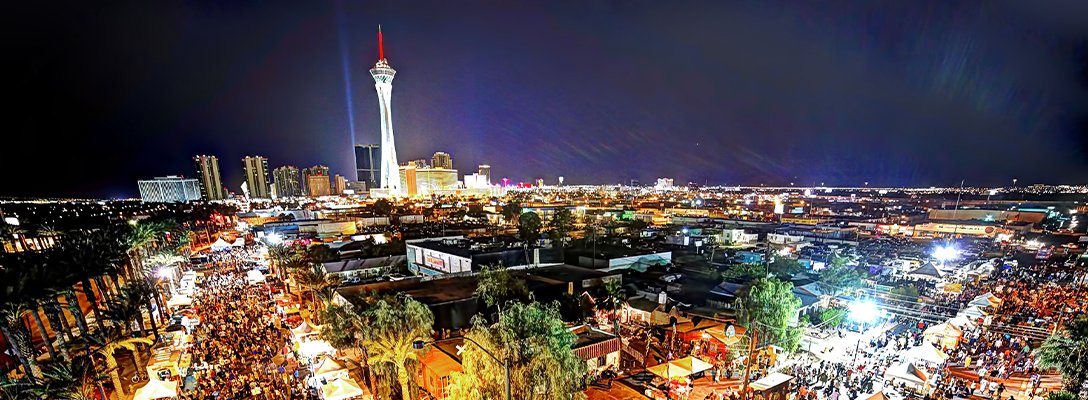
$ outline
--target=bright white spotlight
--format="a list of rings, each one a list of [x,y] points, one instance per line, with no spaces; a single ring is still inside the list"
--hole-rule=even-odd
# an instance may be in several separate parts
[[[856,301],[851,304],[850,309],[850,319],[860,322],[869,322],[875,319],[878,315],[879,311],[873,303],[866,301]]]
[[[276,233],[272,233],[266,236],[269,243],[275,244],[279,244],[283,242],[283,239],[281,234]]]
[[[940,261],[945,262],[953,259],[957,257],[958,251],[954,248],[950,246],[945,246],[943,247],[938,247],[933,251],[932,255]]]
[[[160,268],[156,273],[159,277],[164,278],[168,278],[171,276],[171,272],[168,269],[164,268]]]

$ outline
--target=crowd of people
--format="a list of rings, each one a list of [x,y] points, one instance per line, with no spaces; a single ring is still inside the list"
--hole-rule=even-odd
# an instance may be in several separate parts
[[[215,254],[211,262],[212,268],[197,289],[192,307],[195,314],[202,318],[202,322],[193,329],[194,342],[191,348],[194,370],[192,379],[187,380],[179,397],[185,400],[222,400],[252,398],[269,400],[316,399],[318,394],[306,384],[307,373],[293,369],[282,355],[288,332],[276,316],[276,306],[267,289],[246,283],[245,274],[249,268],[246,262],[248,255],[243,250]]]

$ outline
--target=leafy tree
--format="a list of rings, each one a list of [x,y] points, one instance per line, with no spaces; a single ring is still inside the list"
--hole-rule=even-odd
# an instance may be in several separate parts
[[[888,293],[893,300],[903,301],[913,303],[917,303],[920,297],[920,293],[918,289],[912,286],[902,286],[891,289]]]
[[[794,259],[778,256],[780,257],[775,257],[774,261],[769,265],[770,272],[779,278],[786,279],[794,275],[805,271],[805,267],[798,261]]]
[[[466,335],[499,359],[510,364],[510,374],[512,399],[544,399],[551,400],[584,399],[586,364],[571,349],[578,338],[566,328],[556,305],[546,306],[535,302],[530,304],[512,303],[495,324],[489,325],[480,318],[475,318],[470,332]],[[504,398],[504,368],[476,345],[465,343],[462,354],[463,372],[452,374],[449,399],[462,400],[477,400],[481,398],[498,399]]]
[[[763,342],[776,344],[792,352],[799,342],[803,328],[790,328],[790,323],[796,315],[801,306],[801,300],[792,293],[793,286],[791,282],[786,282],[773,278],[760,278],[752,283],[746,290],[745,295],[741,296],[741,307],[744,312],[743,319],[748,327],[754,327],[758,330],[759,336]]]
[[[372,206],[372,210],[376,215],[385,216],[391,215],[393,212],[394,206],[389,200],[385,199],[378,199]]]
[[[365,312],[365,308],[369,306],[363,300],[347,306],[331,304],[326,306],[324,310],[319,311],[320,320],[326,321],[318,335],[323,340],[327,341],[332,347],[345,352],[353,351],[358,355],[363,367],[367,372],[367,378],[370,382],[369,386],[374,389],[378,388],[375,379],[374,371],[370,366],[368,354],[363,341],[367,328],[367,319],[358,313],[361,310]]]
[[[720,274],[722,279],[724,280],[740,282],[745,282],[759,278],[765,278],[767,274],[763,265],[746,263],[731,266]]]
[[[554,213],[551,220],[549,221],[549,225],[552,230],[552,241],[559,241],[561,245],[564,245],[570,231],[573,230],[574,218],[569,208],[557,208]]]
[[[597,310],[606,311],[613,317],[617,311],[622,309],[627,304],[628,298],[626,291],[619,280],[606,281],[602,288],[603,291],[597,303]]]
[[[558,302],[561,316],[564,321],[577,324],[584,323],[592,313],[593,307],[588,298],[584,295],[563,292]]]
[[[821,323],[826,324],[827,327],[834,328],[838,327],[843,321],[846,313],[842,309],[830,308],[825,310],[821,313],[820,318]]]
[[[477,288],[473,296],[484,301],[488,308],[498,306],[501,312],[502,306],[509,301],[519,299],[527,299],[530,293],[524,280],[514,276],[501,264],[483,265],[479,274],[476,275],[477,281]]]
[[[333,249],[328,244],[315,244],[307,247],[305,256],[311,263],[320,263],[340,261],[341,257],[338,251]]]
[[[425,305],[409,297],[401,301],[392,301],[380,300],[364,314],[366,328],[363,333],[362,343],[367,350],[370,361],[375,364],[387,364],[396,368],[398,382],[401,386],[402,400],[408,400],[414,397],[409,385],[410,369],[419,366],[419,353],[413,347],[414,342],[431,340],[433,331],[434,316]]]
[[[300,284],[311,291],[313,304],[316,310],[322,308],[317,301],[320,300],[326,305],[332,302],[334,290],[341,284],[341,278],[327,274],[320,266],[315,266],[308,269],[301,271],[297,274],[296,278]]]
[[[856,271],[847,267],[842,264],[834,264],[834,263],[819,273],[819,287],[826,293],[835,296],[848,292],[861,287],[861,277]]]
[[[502,206],[501,213],[505,220],[511,223],[516,223],[523,211],[523,210],[520,204],[515,202],[511,202]]]
[[[521,238],[521,239],[531,243],[536,243],[540,236],[540,232],[543,226],[539,215],[534,212],[528,212],[521,215],[518,219],[518,234]]]
[[[1036,350],[1037,358],[1040,365],[1045,368],[1057,368],[1063,375],[1063,387],[1069,392],[1078,392],[1088,377],[1088,316],[1081,316],[1065,325],[1065,331],[1054,334],[1045,340],[1041,347]]]
[[[1079,397],[1075,394],[1068,391],[1061,390],[1059,391],[1053,391],[1048,394],[1047,400],[1079,400]]]

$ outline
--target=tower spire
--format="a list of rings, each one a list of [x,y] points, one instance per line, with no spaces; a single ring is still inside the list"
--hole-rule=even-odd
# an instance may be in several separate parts
[[[383,42],[380,24],[379,25],[378,33],[379,39],[379,57],[380,61],[385,59],[384,54]]]

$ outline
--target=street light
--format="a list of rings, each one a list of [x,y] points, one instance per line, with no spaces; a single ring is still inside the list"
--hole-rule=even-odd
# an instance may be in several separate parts
[[[939,260],[942,264],[957,257],[959,252],[953,246],[949,245],[936,248],[932,253],[933,256]]]
[[[469,337],[457,337],[428,341],[413,341],[413,349],[422,350],[425,345],[454,340],[457,339],[464,339],[474,344],[497,363],[503,365],[505,372],[505,400],[512,400],[511,391],[510,374],[509,363],[505,361],[500,361],[495,355],[490,352],[483,346]]]
[[[864,300],[860,301],[856,301],[850,305],[850,319],[865,324],[867,324],[873,320],[879,315],[879,311],[873,303]],[[851,365],[856,365],[856,361],[860,348],[860,343],[864,335],[866,329],[862,329],[856,344],[853,360]]]

